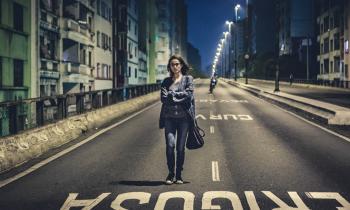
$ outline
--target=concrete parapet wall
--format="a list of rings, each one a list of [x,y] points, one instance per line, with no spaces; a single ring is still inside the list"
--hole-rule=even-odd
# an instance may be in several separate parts
[[[315,100],[285,93],[281,92],[266,91],[261,88],[232,81],[226,80],[222,80],[230,84],[246,90],[254,94],[269,100],[271,100],[292,108],[297,109],[304,112],[309,114],[325,122],[330,125],[346,125],[346,126],[350,125],[350,109],[332,104]]]
[[[22,133],[13,136],[5,137],[0,139],[0,172],[6,171],[43,154],[51,149],[56,148],[77,138],[84,132],[98,128],[115,119],[124,115],[133,113],[159,100],[160,95],[158,91],[147,95],[132,99],[113,105],[68,118],[55,123],[44,126],[39,128],[28,130]]]

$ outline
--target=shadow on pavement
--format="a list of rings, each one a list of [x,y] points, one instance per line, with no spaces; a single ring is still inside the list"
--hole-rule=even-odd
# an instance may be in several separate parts
[[[111,185],[120,185],[137,186],[157,186],[166,185],[164,181],[118,181],[114,182],[110,182]],[[187,182],[185,180],[183,184],[187,184],[191,182]]]

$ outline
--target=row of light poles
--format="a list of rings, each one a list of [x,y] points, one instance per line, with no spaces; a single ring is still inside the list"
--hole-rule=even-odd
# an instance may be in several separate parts
[[[220,39],[215,57],[214,58],[212,69],[212,75],[218,74],[217,73],[217,65],[219,61],[219,59],[221,59],[221,63],[220,67],[221,75],[222,76],[230,78],[232,73],[232,52],[233,54],[232,45],[232,34],[234,37],[234,71],[234,76],[235,82],[237,79],[237,59],[238,61],[237,54],[237,32],[238,28],[236,24],[237,24],[239,18],[238,13],[239,9],[241,9],[241,7],[238,3],[234,8],[235,12],[235,22],[227,20],[224,24],[228,26],[228,31],[223,32],[223,38]],[[226,57],[227,53],[226,47],[227,39],[229,36],[228,51],[228,57]],[[247,64],[249,58],[248,54],[245,55],[246,63]],[[232,30],[231,32],[232,26],[235,28],[234,33],[233,35]],[[227,60],[224,60],[228,58],[228,66],[227,64]],[[247,65],[246,66],[246,71],[247,69]]]

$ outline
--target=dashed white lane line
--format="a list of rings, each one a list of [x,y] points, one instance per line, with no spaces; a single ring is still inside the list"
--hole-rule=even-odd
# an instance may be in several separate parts
[[[125,122],[146,111],[158,105],[160,103],[156,103],[154,104],[149,106],[143,109],[124,119],[108,127],[101,130],[84,140],[48,158],[38,163],[26,170],[14,176],[9,178],[2,181],[0,181],[0,188],[1,188],[25,176],[45,165],[66,154],[81,146],[90,141],[109,130],[113,129],[113,128],[118,126]]]
[[[215,182],[221,181],[220,180],[219,172],[218,161],[212,161],[212,180]]]
[[[214,126],[210,126],[210,133],[213,134],[214,132]]]

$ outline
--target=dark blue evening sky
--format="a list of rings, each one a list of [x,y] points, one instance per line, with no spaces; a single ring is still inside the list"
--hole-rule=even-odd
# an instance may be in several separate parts
[[[229,19],[232,20],[234,16],[234,5],[238,3],[243,6],[245,4],[245,0],[187,0],[188,10],[188,41],[193,44],[193,46],[199,49],[202,60],[202,67],[203,71],[209,64],[211,64],[214,58],[218,44],[223,32],[228,30],[225,25],[225,21]]]

